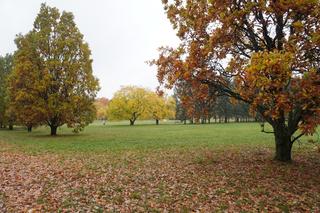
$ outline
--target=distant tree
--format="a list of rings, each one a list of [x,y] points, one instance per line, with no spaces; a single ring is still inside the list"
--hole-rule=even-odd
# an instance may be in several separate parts
[[[156,124],[159,125],[159,121],[166,118],[170,119],[175,117],[175,108],[176,108],[174,99],[171,97],[160,96],[154,92],[150,91],[148,97],[148,105],[147,110],[151,117],[151,118],[156,120]]]
[[[75,23],[73,13],[65,12],[60,13],[58,9],[42,4],[40,11],[35,20],[33,29],[25,35],[19,35],[15,41],[17,48],[14,59],[14,67],[12,75],[10,76],[9,89],[11,104],[16,112],[20,121],[28,126],[41,125],[48,125],[51,129],[51,135],[56,135],[58,127],[65,124],[76,132],[80,131],[95,118],[95,109],[93,103],[97,92],[99,88],[98,81],[92,74],[92,64],[91,53],[87,43],[83,42],[83,36],[80,32]]]
[[[152,63],[158,66],[158,78],[160,83],[167,88],[171,88],[180,82],[181,78],[195,89],[201,84],[207,84],[213,91],[212,96],[228,96],[247,103],[253,111],[260,113],[267,122],[272,126],[275,139],[275,159],[284,162],[291,161],[291,152],[294,142],[304,135],[313,134],[320,123],[320,98],[319,94],[320,88],[320,2],[316,0],[295,1],[251,0],[246,1],[242,0],[229,1],[217,0],[208,1],[170,0],[162,0],[169,19],[176,30],[181,42],[177,48],[162,48],[159,58]],[[235,87],[230,87],[228,81],[235,81]]]
[[[192,92],[190,85],[186,82],[182,80],[181,79],[174,87],[174,95],[176,102],[176,118],[185,124],[186,124],[188,119],[191,122],[193,122],[193,111],[194,102]]]
[[[96,118],[99,120],[106,120],[107,118],[107,108],[109,101],[107,98],[99,98],[97,99],[96,99],[94,103],[96,109],[97,115],[96,113]]]
[[[234,104],[233,105],[232,113],[234,117],[236,122],[247,121],[248,121],[249,118],[253,118],[253,116],[255,120],[257,118],[255,118],[257,115],[254,117],[250,112],[248,103],[240,102],[239,101]]]
[[[8,111],[9,103],[7,89],[8,91],[8,85],[7,83],[8,77],[12,70],[13,61],[13,57],[11,54],[7,54],[5,57],[0,56],[0,128],[2,128],[9,124],[11,130],[12,128],[13,122],[13,118],[10,113],[6,112]]]
[[[165,102],[166,114],[165,118],[173,120],[176,118],[176,104],[175,100],[173,96],[169,96],[165,98]]]
[[[181,98],[179,94],[179,88],[175,87],[174,90],[174,96],[173,96],[175,100],[176,106],[176,120],[179,120],[185,124],[186,124],[187,120],[188,120],[187,111],[185,107],[183,105]]]
[[[186,122],[187,119],[193,120],[197,123],[210,123],[212,118],[214,118],[216,122],[219,118],[219,122],[223,122],[227,123],[232,119],[239,122],[240,118],[247,120],[250,117],[248,104],[242,102],[234,101],[229,97],[224,96],[220,96],[216,97],[210,94],[211,92],[209,87],[205,85],[201,84],[196,88],[193,89],[186,81],[181,80],[174,86],[174,95],[176,103],[176,109],[177,119]]]
[[[130,125],[134,125],[136,120],[139,118],[148,117],[149,97],[150,91],[140,87],[132,86],[121,87],[121,89],[115,93],[108,106],[107,115],[109,120],[130,120]]]
[[[232,117],[233,113],[233,106],[231,102],[230,103],[230,98],[225,96],[220,96],[222,97],[218,97],[215,103],[215,110],[216,114],[219,118],[219,122],[221,122],[223,120],[224,123],[228,123],[229,119]]]
[[[194,88],[187,82],[182,79],[177,82],[174,88],[174,93],[176,101],[177,111],[177,115],[180,116],[179,120],[186,122],[188,118],[192,124],[194,120],[197,123],[205,123],[210,120],[210,111],[215,100],[210,94],[210,90],[208,86],[204,84],[198,84],[196,88]]]

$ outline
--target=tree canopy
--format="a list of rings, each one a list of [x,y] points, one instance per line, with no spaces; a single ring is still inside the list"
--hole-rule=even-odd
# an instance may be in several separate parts
[[[159,120],[166,118],[173,118],[175,113],[175,101],[171,98],[166,98],[158,95],[150,90],[144,88],[133,86],[126,86],[117,91],[114,96],[111,100],[108,106],[107,111],[107,115],[108,119],[113,120],[129,120],[131,125],[133,125],[137,119],[155,119],[157,124],[159,124]]]
[[[18,120],[28,126],[45,125],[51,127],[51,135],[56,135],[58,127],[65,124],[77,131],[81,130],[95,118],[95,109],[93,103],[97,92],[99,88],[98,81],[92,74],[92,64],[91,53],[88,44],[83,41],[83,36],[80,32],[75,23],[73,14],[69,12],[64,12],[60,13],[58,9],[42,4],[40,11],[35,20],[32,30],[25,35],[18,35],[15,41],[17,48],[14,58],[14,65],[13,72],[10,78],[9,87],[9,91],[12,105],[18,117]]]
[[[175,119],[175,115],[176,105],[175,100],[171,97],[160,96],[154,92],[150,92],[147,102],[148,102],[148,106],[147,111],[149,115],[147,116],[152,119],[156,120],[156,124],[158,125],[160,120],[167,118],[171,119]]]
[[[147,90],[143,88],[132,86],[121,87],[121,89],[115,93],[109,104],[107,113],[108,119],[113,120],[130,120],[130,125],[134,125],[135,121],[139,118],[147,116],[148,101],[148,96],[149,94]]]
[[[302,135],[314,133],[320,122],[320,67],[320,4],[318,0],[295,1],[267,1],[239,0],[234,1],[210,0],[191,1],[183,0],[163,0],[164,8],[181,41],[180,45],[176,48],[166,47],[161,48],[160,57],[152,62],[158,66],[158,78],[161,85],[167,88],[171,88],[181,82],[187,82],[191,89],[201,88],[205,85],[210,93],[213,97],[226,96],[248,103],[253,112],[259,112],[267,122],[272,125],[276,143],[276,152],[275,159],[282,161],[290,161],[292,144]],[[300,135],[294,136],[298,129]],[[230,87],[230,82],[235,86]]]

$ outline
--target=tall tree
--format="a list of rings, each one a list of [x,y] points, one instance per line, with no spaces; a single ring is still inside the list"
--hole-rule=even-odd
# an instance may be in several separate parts
[[[195,88],[201,83],[206,84],[215,92],[211,94],[227,96],[243,101],[250,105],[252,111],[258,111],[273,128],[276,148],[275,159],[281,161],[291,161],[291,152],[292,146],[301,136],[314,133],[320,122],[320,95],[320,4],[318,0],[293,1],[267,0],[171,0],[173,1],[163,0],[164,8],[180,39],[181,43],[178,48],[162,48],[160,55],[158,60],[152,62],[158,66],[158,76],[160,83],[166,87],[171,88],[182,78]],[[230,80],[235,82],[235,87],[230,87],[228,83]],[[294,134],[299,130],[298,135]]]
[[[8,98],[7,89],[8,85],[7,82],[9,74],[11,73],[13,61],[13,57],[10,53],[4,56],[5,57],[0,56],[0,128],[2,128],[7,125],[9,125],[11,129],[13,123],[12,122],[12,118],[8,112]]]
[[[95,109],[93,103],[97,92],[99,88],[98,81],[92,74],[92,64],[91,53],[88,44],[83,41],[83,36],[80,32],[75,23],[73,13],[65,12],[60,13],[58,9],[42,4],[40,11],[35,20],[32,30],[25,35],[19,35],[15,40],[17,47],[14,59],[14,67],[13,72],[10,78],[10,87],[9,89],[12,105],[19,116],[19,120],[29,126],[45,124],[51,128],[51,135],[56,135],[58,127],[65,124],[76,132],[80,131],[94,119],[95,115]]]

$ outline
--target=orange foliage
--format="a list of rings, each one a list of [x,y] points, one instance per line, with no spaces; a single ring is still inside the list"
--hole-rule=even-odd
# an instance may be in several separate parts
[[[232,1],[217,0],[209,1],[203,0],[197,1],[173,0],[163,2],[168,18],[176,30],[181,42],[177,48],[161,48],[159,58],[150,63],[158,67],[158,78],[161,86],[168,88],[179,86],[180,81],[185,81],[192,91],[192,98],[202,99],[205,93],[202,92],[202,84],[207,85],[211,96],[224,95],[250,104],[252,110],[260,113],[274,128],[276,139],[280,145],[287,144],[289,148],[297,138],[293,138],[294,133],[299,129],[305,134],[312,134],[320,123],[319,107],[320,103],[320,31],[320,2],[315,0],[295,1],[246,1],[242,0]]]

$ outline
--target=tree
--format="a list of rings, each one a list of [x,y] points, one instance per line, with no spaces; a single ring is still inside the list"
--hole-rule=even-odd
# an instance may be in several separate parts
[[[151,118],[156,120],[156,125],[159,125],[159,122],[161,119],[170,118],[168,119],[176,117],[175,116],[175,112],[176,108],[175,101],[172,97],[168,97],[160,96],[154,92],[150,91],[148,97],[148,101],[147,99],[148,105],[147,110],[150,115]]]
[[[179,120],[185,124],[186,124],[187,120],[188,120],[187,111],[183,105],[180,94],[181,90],[177,87],[175,87],[174,90],[174,97],[176,105],[176,117],[175,119]]]
[[[193,88],[197,88],[201,84],[206,84],[213,91],[212,96],[228,96],[233,99],[240,100],[250,105],[251,111],[259,112],[263,117],[273,128],[276,148],[275,159],[284,162],[291,161],[291,152],[292,146],[301,136],[314,133],[320,122],[320,95],[320,4],[318,0],[295,1],[261,0],[237,0],[233,1],[215,0],[201,0],[197,1],[177,0],[163,0],[164,8],[182,43],[176,48],[162,48],[158,59],[152,62],[158,66],[158,77],[160,84],[170,89],[183,78]],[[236,82],[234,87],[228,86],[230,81]]]
[[[140,87],[132,86],[121,87],[121,89],[115,93],[108,106],[107,115],[110,120],[130,120],[130,125],[134,125],[136,120],[139,118],[148,117],[148,111],[149,99],[150,91]]]
[[[99,88],[98,81],[92,74],[92,64],[91,53],[87,43],[83,42],[83,36],[80,32],[75,23],[73,13],[65,12],[60,13],[58,9],[42,4],[40,11],[35,20],[33,29],[25,35],[19,35],[16,39],[17,51],[15,52],[13,73],[10,77],[9,88],[11,103],[20,121],[28,126],[41,125],[48,125],[51,129],[51,135],[56,135],[58,127],[65,124],[76,132],[80,131],[94,119],[95,115],[95,109],[93,103],[97,92]]]
[[[216,98],[210,95],[211,92],[208,86],[200,83],[196,87],[192,87],[190,83],[182,79],[180,79],[175,85],[174,90],[178,108],[177,107],[177,112],[180,117],[181,115],[186,124],[186,120],[188,117],[192,124],[194,120],[197,123],[205,123],[210,120],[211,115],[210,114],[211,109]]]
[[[8,109],[8,105],[7,82],[9,74],[11,73],[13,61],[13,57],[11,54],[7,54],[4,57],[0,56],[0,128],[7,126],[5,125],[9,125],[11,130],[13,123],[10,115],[8,118],[9,113],[7,113]]]
[[[94,103],[96,109],[97,115],[96,113],[96,118],[99,120],[106,120],[107,118],[107,108],[109,101],[107,98],[99,98],[97,99],[96,99]]]
[[[169,96],[165,98],[165,102],[166,116],[164,118],[170,119],[173,120],[176,118],[176,102],[174,97],[173,96]]]

